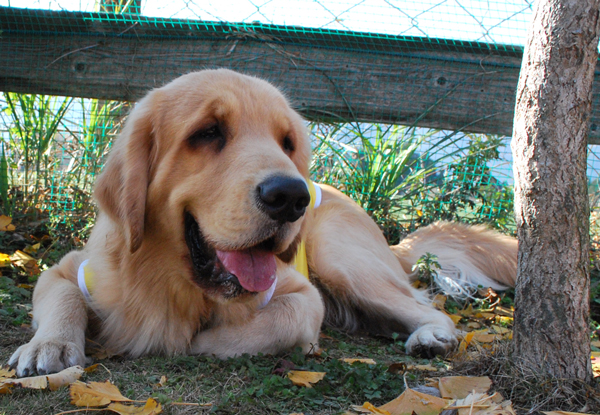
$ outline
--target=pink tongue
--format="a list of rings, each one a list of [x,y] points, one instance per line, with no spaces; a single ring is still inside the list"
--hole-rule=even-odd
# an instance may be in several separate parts
[[[254,249],[248,249],[240,251],[217,251],[217,256],[226,269],[237,277],[242,287],[251,292],[263,292],[270,288],[275,280],[276,268],[275,256],[271,253],[262,250]]]

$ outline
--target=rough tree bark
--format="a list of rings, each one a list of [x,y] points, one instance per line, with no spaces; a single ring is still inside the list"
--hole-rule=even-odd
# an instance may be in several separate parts
[[[591,87],[597,59],[598,35],[600,31],[599,0],[537,0],[530,28],[518,85],[512,146],[515,180],[515,210],[518,228],[519,257],[516,293],[513,357],[533,370],[539,370],[560,378],[577,378],[590,382],[592,378],[589,331],[589,213],[586,170],[588,123],[591,110]]]

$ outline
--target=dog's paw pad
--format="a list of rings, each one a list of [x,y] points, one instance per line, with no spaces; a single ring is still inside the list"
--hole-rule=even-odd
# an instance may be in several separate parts
[[[421,327],[411,334],[405,345],[407,353],[413,355],[417,355],[430,358],[440,355],[444,356],[453,351],[458,346],[458,341],[454,333],[445,327],[432,325],[426,325]]]

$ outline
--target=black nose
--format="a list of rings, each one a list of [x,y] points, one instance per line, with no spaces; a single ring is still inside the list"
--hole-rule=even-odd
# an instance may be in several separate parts
[[[282,176],[274,176],[265,180],[257,186],[257,191],[261,209],[273,219],[282,222],[293,222],[299,219],[304,213],[310,201],[310,195],[306,184],[304,180]]]

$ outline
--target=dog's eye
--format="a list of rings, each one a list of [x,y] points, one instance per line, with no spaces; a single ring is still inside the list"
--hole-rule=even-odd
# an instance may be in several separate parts
[[[194,147],[205,144],[209,144],[214,142],[218,142],[218,150],[220,150],[224,147],[225,143],[225,139],[223,133],[218,125],[215,125],[208,128],[196,131],[192,135],[188,137],[188,142]]]
[[[283,141],[283,148],[286,152],[290,153],[294,152],[295,148],[294,144],[290,138],[288,137],[290,136],[286,136]]]

